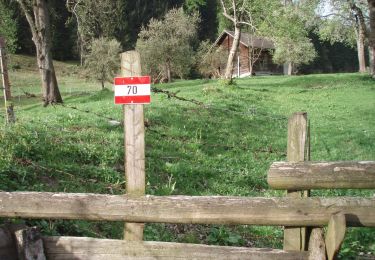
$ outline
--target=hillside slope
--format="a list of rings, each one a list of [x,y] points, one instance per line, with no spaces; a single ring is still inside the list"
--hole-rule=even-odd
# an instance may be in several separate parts
[[[283,194],[269,189],[266,182],[267,170],[272,162],[286,159],[287,118],[293,112],[306,111],[310,120],[312,136],[311,160],[375,160],[375,84],[363,74],[333,74],[290,77],[263,77],[236,80],[236,86],[228,86],[222,81],[201,80],[183,81],[157,86],[183,97],[204,102],[202,106],[157,94],[152,94],[152,104],[146,106],[146,155],[147,193],[158,195],[180,194],[193,195],[279,196]],[[58,66],[65,105],[43,108],[39,97],[29,98],[23,95],[16,96],[15,103],[17,124],[11,127],[4,126],[4,119],[0,116],[0,190],[11,191],[21,190],[107,193],[124,194],[124,176],[123,127],[111,126],[108,120],[122,121],[122,107],[113,105],[113,94],[111,90],[97,91],[101,85],[82,80],[75,74],[64,74],[60,69],[76,65]],[[281,247],[282,229],[263,227],[236,227],[151,224],[146,227],[146,240],[180,241],[200,243]],[[122,223],[98,223],[79,221],[44,221],[26,221],[41,226],[46,234],[78,235],[121,238]],[[370,229],[350,229],[342,254],[346,257],[362,252],[375,252],[374,238],[375,231]],[[38,93],[37,73],[22,68],[9,73],[15,85],[20,86],[25,82],[32,82],[25,86],[25,92]],[[326,196],[336,195],[374,196],[374,191],[333,190],[324,192],[314,191],[313,195]]]

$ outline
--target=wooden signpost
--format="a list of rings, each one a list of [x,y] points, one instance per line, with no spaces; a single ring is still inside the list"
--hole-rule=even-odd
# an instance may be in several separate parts
[[[308,128],[307,113],[300,112],[294,114],[289,118],[288,125],[288,133],[287,156],[287,160],[290,162],[299,162],[307,160],[307,154],[309,150],[308,137]],[[307,233],[305,227],[298,228],[294,228],[284,227],[284,250],[302,251],[306,250],[307,244]],[[295,198],[306,197],[308,196],[308,192],[288,190],[286,196]]]
[[[124,109],[125,149],[125,164],[126,186],[126,191],[129,196],[139,197],[145,195],[145,140],[144,117],[144,111],[143,104],[137,104],[132,98],[129,102],[134,104],[124,105]],[[130,82],[137,76],[141,76],[141,65],[139,52],[134,51],[130,51],[121,54],[121,75],[124,77],[130,77]],[[127,240],[139,241],[143,240],[143,234],[144,224],[140,223],[126,223],[125,226],[124,238]],[[140,92],[138,89],[134,90],[134,86],[140,84],[127,84],[129,82],[124,79],[123,84],[125,91],[124,93],[130,95],[136,95]],[[116,95],[123,92],[115,89]],[[129,99],[124,98],[124,100],[129,101]],[[116,96],[115,99],[121,99]],[[140,103],[147,103],[145,102],[137,102]]]
[[[0,70],[2,81],[3,90],[4,96],[4,101],[6,113],[6,119],[7,123],[13,123],[15,120],[13,105],[11,101],[11,95],[10,86],[7,67],[6,58],[5,46],[5,42],[4,38],[0,37]]]

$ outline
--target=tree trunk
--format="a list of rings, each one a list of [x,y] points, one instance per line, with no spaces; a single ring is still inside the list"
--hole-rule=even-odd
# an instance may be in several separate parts
[[[351,9],[354,13],[355,18],[356,22],[357,49],[359,68],[359,72],[363,73],[366,72],[365,53],[365,41],[367,32],[366,31],[366,24],[362,9],[360,8],[354,3],[354,2],[350,4]]]
[[[371,65],[372,77],[375,79],[375,36],[375,0],[368,0],[369,11],[370,15],[370,30],[369,37],[370,53],[371,55],[370,60],[372,60],[373,61]]]
[[[33,38],[33,41],[36,47],[37,61],[42,81],[43,97],[44,105],[58,103],[62,103],[62,98],[58,86],[51,54],[51,44],[50,25],[48,9],[46,0],[34,0],[30,1],[24,0],[17,0],[23,11],[30,26]]]
[[[365,55],[364,37],[364,35],[359,32],[358,31],[357,46],[357,50],[359,66],[359,72],[363,73],[366,72]]]
[[[374,64],[375,60],[375,56],[374,53],[375,49],[372,49],[370,45],[369,47],[369,60],[370,66],[369,64],[370,72],[369,70],[370,75],[374,75],[375,71]]]
[[[287,65],[288,66],[287,73],[288,76],[291,76],[293,71],[293,66],[292,62],[288,62]]]
[[[249,47],[251,46],[249,42],[248,44],[249,46],[248,51],[248,55],[249,59],[248,57],[249,63],[249,72],[251,78],[252,76],[254,63],[253,60],[254,56],[253,55],[253,48]]]
[[[235,55],[237,52],[240,40],[241,32],[241,30],[240,25],[236,24],[235,24],[235,32],[233,41],[228,58],[226,68],[225,75],[225,79],[230,79],[232,78],[233,68],[233,63]]]
[[[171,73],[170,62],[168,61],[166,65],[166,69],[168,81],[169,84],[171,81]]]
[[[249,68],[249,73],[250,75],[248,76],[252,77],[253,75],[253,64],[251,64]]]

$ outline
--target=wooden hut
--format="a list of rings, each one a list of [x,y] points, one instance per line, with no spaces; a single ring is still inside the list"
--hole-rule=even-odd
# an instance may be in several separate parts
[[[243,77],[251,75],[268,75],[283,74],[283,66],[275,64],[272,60],[272,54],[275,48],[274,43],[270,40],[266,38],[258,37],[253,36],[247,33],[241,33],[241,35],[238,52],[234,61],[233,75],[239,77]],[[216,40],[214,46],[222,47],[229,54],[234,38],[234,32],[230,31],[224,30]],[[226,64],[221,64],[220,69],[221,73],[224,73]]]

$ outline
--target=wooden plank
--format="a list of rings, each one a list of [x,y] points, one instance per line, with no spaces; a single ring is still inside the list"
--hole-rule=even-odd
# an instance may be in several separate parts
[[[297,162],[304,161],[306,153],[309,149],[307,144],[308,128],[307,113],[303,112],[299,112],[293,114],[288,121],[288,132],[287,155],[287,160],[290,162]],[[306,250],[307,242],[307,233],[306,228],[302,227],[294,228],[284,227],[284,242],[283,246],[284,250],[293,250],[302,251]],[[307,197],[309,192],[304,192],[296,190],[287,190],[287,196],[293,198]]]
[[[144,112],[143,105],[124,105],[124,109],[125,149],[125,166],[126,188],[127,194],[133,196],[143,196],[145,193],[145,140],[144,117]],[[141,65],[139,52],[134,51],[129,51],[121,54],[121,75],[126,77],[135,76],[141,76]],[[144,224],[138,223],[126,223],[125,226],[124,238],[127,240],[143,240],[143,236]]]
[[[43,241],[38,229],[35,226],[30,228],[22,229],[18,230],[14,233],[15,235],[15,242],[17,246],[18,256],[18,260],[46,260],[44,252]]]
[[[47,259],[52,260],[105,260],[109,259],[114,260],[121,259],[134,260],[132,259],[142,260],[159,259],[157,260],[166,259],[170,260],[177,259],[209,259],[216,260],[247,259],[252,260],[279,259],[288,260],[307,259],[307,252],[289,252],[278,250],[265,248],[261,249],[236,247],[214,246],[187,244],[155,242],[126,241],[88,238],[58,237],[44,237]]]
[[[272,189],[328,189],[341,188],[364,189],[375,189],[375,161],[359,161],[353,162],[349,161],[343,162],[308,162],[300,163],[276,162],[272,164],[268,173],[268,183]]]
[[[335,259],[338,254],[343,241],[345,237],[346,229],[346,222],[345,215],[340,213],[336,214],[334,214],[330,219],[328,226],[326,238],[325,242],[327,251],[328,260],[332,260]]]
[[[77,219],[94,220],[123,221],[141,223],[149,222],[168,223],[231,224],[275,225],[290,226],[320,226],[327,225],[332,214],[340,212],[346,216],[348,226],[375,226],[375,198],[348,197],[326,198],[291,198],[287,197],[267,198],[203,196],[199,197],[181,196],[171,196],[161,197],[155,196],[133,197],[126,195],[76,194],[62,193],[15,192],[0,192],[0,217],[11,217],[61,219]]]
[[[311,260],[326,260],[326,248],[324,239],[324,235],[323,228],[313,228],[310,235],[309,243],[308,247],[309,253],[308,259]]]

